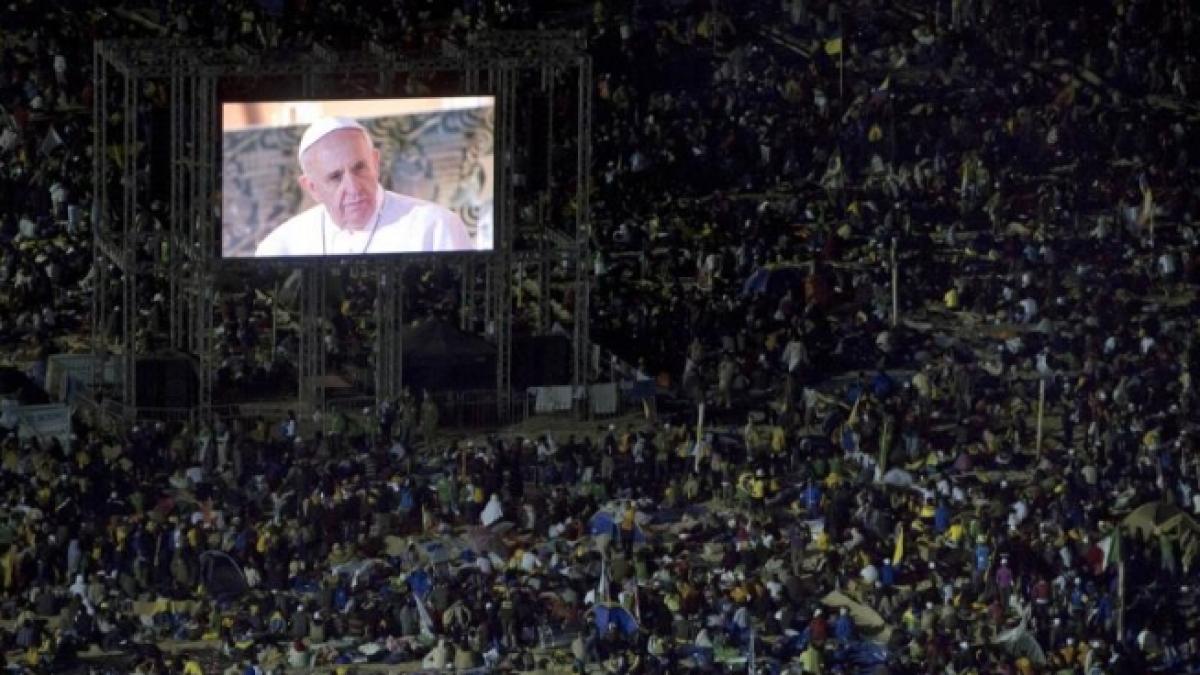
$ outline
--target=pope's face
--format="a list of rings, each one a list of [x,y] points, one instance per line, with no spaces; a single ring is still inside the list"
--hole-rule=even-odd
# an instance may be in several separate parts
[[[365,134],[355,129],[341,129],[328,134],[309,147],[301,157],[303,174],[299,178],[300,185],[313,199],[324,205],[338,226],[353,229],[367,228],[374,213],[379,174],[380,152],[373,147]]]

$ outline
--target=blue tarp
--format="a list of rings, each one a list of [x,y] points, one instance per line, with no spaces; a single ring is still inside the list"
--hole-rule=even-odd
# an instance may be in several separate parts
[[[742,295],[760,294],[781,295],[790,288],[802,288],[806,272],[803,268],[792,265],[781,265],[770,267],[760,267],[753,271],[743,284]]]
[[[598,511],[591,519],[589,523],[589,532],[592,536],[609,535],[615,538],[619,535],[616,524],[612,515],[604,511]]]
[[[611,513],[604,511],[599,511],[589,520],[589,533],[593,536],[609,535],[614,540],[618,540],[621,534],[619,527]],[[634,528],[634,542],[645,542],[645,536],[641,528],[635,525]]]
[[[432,581],[427,573],[422,570],[418,570],[407,575],[407,582],[414,595],[424,600],[432,590]]]
[[[885,398],[891,394],[895,388],[895,382],[890,376],[880,370],[872,378],[871,383],[872,391],[876,398],[881,399]]]
[[[869,641],[857,641],[836,649],[834,655],[830,660],[831,664],[842,663],[850,667],[854,672],[866,675],[875,672],[876,666],[887,664],[888,652],[886,647]]]
[[[765,292],[770,273],[766,268],[756,268],[744,282],[742,291],[743,295],[748,295]]]
[[[886,664],[888,656],[887,647],[865,640],[858,640],[842,645],[836,645],[827,658],[829,666],[840,665],[848,667],[850,671],[862,675],[871,675],[877,666]],[[781,639],[776,645],[774,653],[780,658],[787,660],[800,655],[808,647],[809,631],[806,627],[802,632]]]
[[[450,550],[447,546],[440,542],[427,542],[422,544],[426,555],[430,562],[435,563],[447,562],[453,558]]]
[[[614,628],[627,637],[631,637],[637,634],[639,628],[637,621],[629,611],[618,605],[612,604],[597,604],[594,609],[594,614],[598,630],[603,634]]]

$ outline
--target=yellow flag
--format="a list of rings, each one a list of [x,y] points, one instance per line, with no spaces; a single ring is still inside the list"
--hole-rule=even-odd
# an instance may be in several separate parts
[[[826,41],[824,47],[825,53],[828,55],[837,55],[842,53],[842,37],[838,37]]]
[[[892,561],[894,566],[898,566],[901,562],[904,551],[904,545],[905,531],[902,525],[900,525]]]

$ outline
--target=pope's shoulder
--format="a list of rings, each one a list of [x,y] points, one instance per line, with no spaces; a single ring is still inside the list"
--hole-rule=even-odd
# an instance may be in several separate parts
[[[384,208],[390,210],[396,209],[406,214],[418,209],[427,210],[450,216],[456,217],[453,212],[436,202],[387,190],[385,194],[386,200]]]
[[[289,218],[273,229],[259,244],[256,251],[256,256],[288,255],[303,254],[307,252],[294,250],[298,245],[302,248],[307,249],[306,243],[320,244],[320,232],[314,232],[313,226],[319,224],[322,206],[317,204]]]

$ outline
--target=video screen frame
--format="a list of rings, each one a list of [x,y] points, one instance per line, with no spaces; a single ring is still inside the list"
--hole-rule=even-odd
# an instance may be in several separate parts
[[[437,97],[321,98],[290,100],[221,100],[218,108],[220,210],[217,257],[220,261],[254,261],[371,260],[395,256],[411,258],[494,253],[499,238],[498,98],[490,92]],[[378,189],[371,209],[366,209],[370,168],[366,179],[350,177],[374,153]],[[304,173],[303,163],[315,173],[332,167],[323,187]],[[352,124],[365,130],[371,145],[364,146]],[[275,236],[275,246],[266,241],[286,225],[288,230]]]

